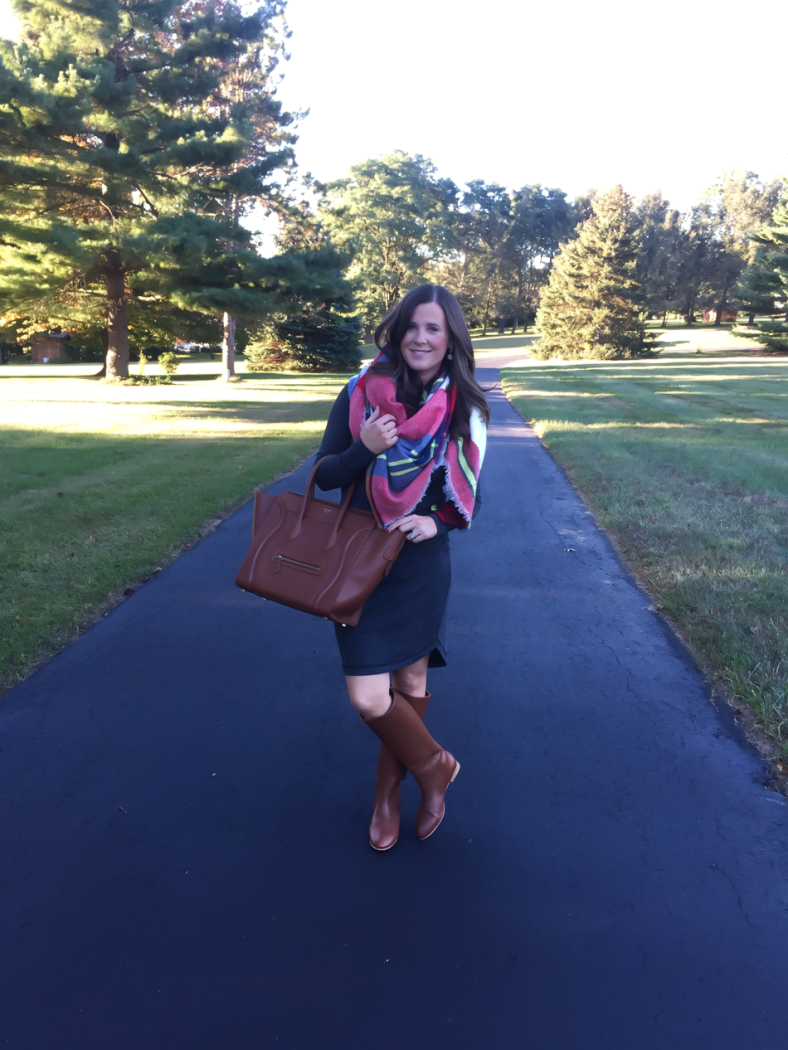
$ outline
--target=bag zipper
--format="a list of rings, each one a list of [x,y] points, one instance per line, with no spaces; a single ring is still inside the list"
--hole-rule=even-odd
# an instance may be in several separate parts
[[[320,568],[319,566],[307,563],[290,558],[277,553],[274,559],[284,562],[315,571],[316,573]]]

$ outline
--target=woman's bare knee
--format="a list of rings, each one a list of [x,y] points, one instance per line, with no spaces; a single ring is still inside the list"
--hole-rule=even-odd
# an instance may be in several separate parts
[[[346,676],[346,681],[351,704],[361,715],[365,719],[379,717],[387,712],[391,705],[389,675],[385,673],[376,675],[360,676]]]

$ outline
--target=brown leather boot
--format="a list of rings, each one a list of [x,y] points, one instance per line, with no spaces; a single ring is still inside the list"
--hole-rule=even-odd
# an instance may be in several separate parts
[[[381,743],[376,775],[374,804],[369,833],[369,841],[374,850],[385,851],[393,847],[398,840],[400,820],[400,785],[407,775],[407,769],[385,743]],[[403,693],[399,693],[414,710],[423,722],[431,694],[427,692],[422,698]]]
[[[370,728],[414,776],[422,791],[422,795],[417,814],[416,827],[417,837],[422,840],[432,835],[442,821],[445,811],[445,793],[448,786],[455,778],[460,768],[459,763],[433,739],[417,714],[398,692],[391,689],[392,705],[384,715],[365,720]]]

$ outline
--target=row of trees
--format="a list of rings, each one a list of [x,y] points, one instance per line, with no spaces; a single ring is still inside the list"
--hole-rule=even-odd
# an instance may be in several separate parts
[[[360,301],[366,323],[371,326],[412,284],[431,278],[453,288],[473,325],[519,326],[533,316],[560,245],[569,243],[596,213],[599,195],[594,191],[571,202],[562,190],[532,184],[513,191],[477,180],[460,189],[448,179],[439,179],[428,159],[397,153],[352,167],[349,177],[325,186],[317,210],[317,221],[330,242],[354,256],[349,273],[360,287]],[[744,269],[755,262],[758,250],[750,235],[768,224],[783,188],[779,181],[763,184],[754,173],[727,173],[704,196],[700,203],[683,215],[657,193],[627,204],[627,224],[633,239],[640,307],[650,314],[681,313],[692,323],[700,311],[713,309],[719,322],[728,309],[744,308],[754,313],[769,305],[760,288],[737,284]]]
[[[129,349],[188,341],[222,343],[225,379],[232,375],[237,326],[254,368],[297,362],[308,369],[354,367],[360,324],[369,336],[382,315],[413,285],[434,279],[456,293],[471,324],[482,328],[529,325],[542,301],[542,328],[566,306],[573,267],[591,305],[613,289],[628,313],[601,325],[597,306],[575,317],[583,346],[604,330],[605,353],[610,352],[610,331],[622,331],[621,354],[643,348],[642,317],[676,310],[691,322],[701,309],[714,309],[718,323],[730,307],[768,313],[784,293],[782,233],[764,233],[781,198],[780,183],[763,184],[753,173],[726,175],[683,216],[657,193],[634,203],[620,189],[601,198],[594,190],[572,202],[557,188],[529,184],[514,191],[476,179],[463,187],[439,176],[429,159],[400,152],[356,165],[345,178],[323,186],[307,178],[305,200],[296,200],[293,119],[274,97],[287,36],[282,0],[267,0],[247,14],[232,0],[99,0],[88,6],[64,0],[13,0],[25,30],[19,43],[0,42],[0,315],[5,339],[22,340],[57,326],[84,347],[103,347],[108,377],[128,376]],[[280,216],[279,253],[265,258],[247,227],[250,211],[260,206]],[[606,252],[617,268],[614,275],[593,269]]]
[[[773,205],[764,189],[752,186],[752,176],[737,181],[730,177],[720,184],[715,213],[709,200],[693,214],[693,222],[681,225],[675,212],[669,213],[660,197],[647,198],[638,208],[620,186],[593,201],[593,214],[578,230],[578,236],[562,246],[542,298],[538,318],[542,337],[532,351],[540,358],[599,358],[634,357],[651,353],[650,336],[645,327],[646,308],[667,310],[676,301],[691,321],[694,307],[704,290],[714,307],[718,324],[728,308],[746,308],[749,313],[747,334],[778,350],[788,349],[786,321],[761,316],[754,333],[751,328],[758,310],[770,313],[786,308],[788,211],[784,202],[773,206],[774,226],[754,225],[770,221]],[[723,226],[723,234],[712,237],[710,214]],[[730,201],[739,204],[742,214],[738,217]]]
[[[434,165],[428,159],[399,152],[353,166],[348,177],[321,187],[316,213],[310,220],[318,234],[353,258],[347,274],[355,284],[362,316],[368,332],[409,287],[427,280],[439,281],[454,290],[472,325],[502,324],[505,318],[516,326],[532,318],[539,292],[560,243],[572,236],[576,225],[590,214],[590,199],[569,202],[564,191],[533,184],[512,192],[499,185],[475,179],[462,189],[449,179],[437,177]]]

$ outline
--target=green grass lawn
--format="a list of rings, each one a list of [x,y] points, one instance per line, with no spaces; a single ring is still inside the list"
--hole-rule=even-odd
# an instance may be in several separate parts
[[[157,571],[254,490],[299,462],[318,444],[330,407],[348,376],[249,374],[230,384],[218,383],[211,362],[188,362],[170,386],[125,387],[79,377],[86,366],[0,366],[0,690],[25,677],[133,587]]]
[[[755,710],[759,726],[788,748],[788,361],[770,358],[677,354],[639,362],[535,364],[505,369],[503,389],[564,468],[656,602],[674,622],[703,667]]]

